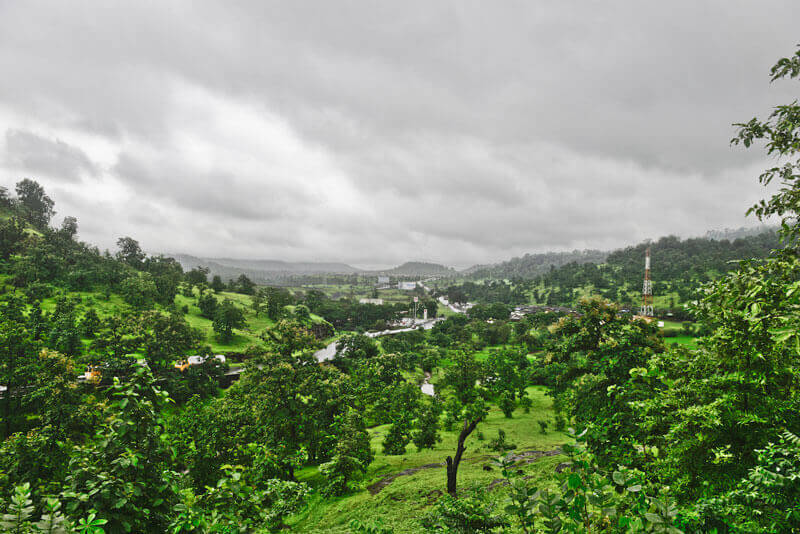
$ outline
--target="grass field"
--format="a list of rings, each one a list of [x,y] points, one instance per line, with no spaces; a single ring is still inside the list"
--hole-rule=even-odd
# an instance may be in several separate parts
[[[697,342],[697,338],[691,336],[683,335],[664,339],[667,344],[677,344],[685,346],[691,349],[695,349],[698,347]]]
[[[234,338],[228,343],[221,343],[213,332],[212,321],[200,315],[200,311],[196,304],[196,298],[186,297],[180,294],[176,296],[176,305],[180,308],[185,305],[189,307],[189,312],[185,314],[186,321],[193,327],[199,329],[205,337],[205,341],[211,348],[213,352],[241,351],[252,345],[260,342],[259,336],[267,329],[274,325],[274,321],[270,320],[263,311],[257,317],[250,306],[251,296],[229,292],[220,292],[216,294],[218,301],[229,299],[239,306],[244,310],[247,325],[242,329],[234,330]],[[311,313],[311,319],[316,322],[322,321],[321,317]],[[293,307],[287,307],[289,312],[293,311]]]
[[[379,518],[385,526],[393,528],[396,533],[420,532],[419,520],[445,489],[445,470],[443,466],[422,469],[406,476],[399,476],[374,496],[366,487],[384,477],[405,470],[443,462],[446,456],[454,454],[457,434],[456,430],[442,433],[443,441],[432,450],[417,452],[412,443],[403,456],[386,456],[381,451],[381,443],[389,425],[384,425],[370,429],[375,457],[357,491],[339,498],[323,499],[317,492],[311,496],[306,508],[289,520],[291,532],[347,533],[349,520]],[[525,415],[521,409],[515,410],[513,419],[506,419],[496,407],[492,408],[488,417],[467,440],[467,450],[459,470],[459,488],[464,491],[474,487],[486,492],[488,486],[501,477],[497,468],[491,466],[492,460],[500,455],[488,449],[488,444],[500,428],[505,429],[507,442],[517,444],[517,452],[529,450],[552,451],[569,440],[563,433],[550,430],[545,434],[540,434],[538,420],[549,420],[551,429],[553,415],[550,401],[541,387],[532,387],[528,389],[533,402],[531,412]],[[552,485],[555,466],[565,460],[562,455],[538,458],[522,468],[531,479],[532,484]],[[310,467],[298,473],[299,479],[317,487],[323,482],[316,468]],[[488,493],[493,498],[504,499],[506,489],[501,485],[495,485]],[[484,436],[483,440],[478,439],[479,432]]]

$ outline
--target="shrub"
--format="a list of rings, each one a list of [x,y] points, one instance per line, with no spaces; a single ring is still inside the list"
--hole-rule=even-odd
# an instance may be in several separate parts
[[[540,433],[542,434],[546,434],[547,432],[548,425],[548,421],[544,420],[540,420],[539,419],[538,424],[540,427]]]

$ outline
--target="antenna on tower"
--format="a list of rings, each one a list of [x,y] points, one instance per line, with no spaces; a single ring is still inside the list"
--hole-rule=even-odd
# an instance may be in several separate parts
[[[653,302],[652,285],[650,271],[650,247],[646,248],[645,265],[645,274],[642,293],[642,305],[640,311],[640,316],[653,317]]]

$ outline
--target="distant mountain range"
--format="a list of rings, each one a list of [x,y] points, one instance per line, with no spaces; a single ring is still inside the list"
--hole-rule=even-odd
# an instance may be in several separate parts
[[[226,258],[203,258],[185,254],[169,254],[174,258],[187,270],[197,267],[207,267],[212,275],[220,275],[223,280],[235,278],[243,273],[257,283],[279,282],[294,276],[322,274],[347,274],[382,275],[404,277],[410,277],[455,274],[455,270],[439,264],[420,262],[407,262],[391,269],[383,270],[363,270],[344,263],[330,262],[291,262],[276,260],[253,260]]]
[[[474,279],[487,278],[533,278],[570,263],[604,263],[613,251],[587,250],[577,250],[570,252],[552,252],[529,254],[493,264],[476,265],[460,271],[437,263],[410,261],[390,269],[376,270],[360,269],[345,263],[333,262],[292,262],[276,260],[252,260],[228,258],[205,258],[184,254],[171,255],[187,270],[200,266],[207,267],[212,275],[220,275],[224,281],[245,274],[257,283],[270,283],[283,282],[293,277],[326,274],[346,275],[350,274],[381,275],[393,277],[466,276]],[[761,226],[757,227],[708,231],[703,238],[717,241],[738,239],[775,231],[775,226]]]

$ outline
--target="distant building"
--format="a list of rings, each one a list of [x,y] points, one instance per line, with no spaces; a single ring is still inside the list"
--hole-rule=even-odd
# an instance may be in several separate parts
[[[390,278],[387,276],[378,276],[378,281],[377,279],[378,284],[386,284],[390,283]]]
[[[397,287],[398,290],[408,290],[408,291],[416,289],[417,285],[417,283],[412,281],[413,282],[408,282],[400,281],[402,282],[398,282]]]
[[[379,298],[360,298],[359,301],[360,304],[369,304],[382,305],[383,303],[383,299]]]

